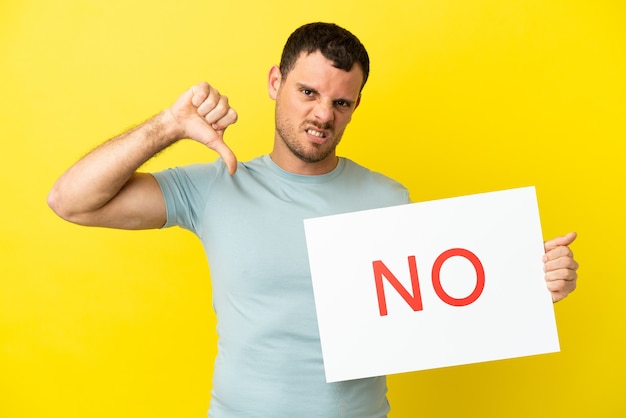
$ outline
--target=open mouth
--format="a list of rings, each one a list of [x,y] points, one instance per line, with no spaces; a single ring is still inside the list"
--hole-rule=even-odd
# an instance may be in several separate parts
[[[314,136],[318,138],[326,138],[326,134],[323,132],[312,129],[307,129],[306,132],[308,134]]]

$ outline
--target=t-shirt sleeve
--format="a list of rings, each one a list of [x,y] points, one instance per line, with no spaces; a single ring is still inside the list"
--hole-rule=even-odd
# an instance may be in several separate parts
[[[163,171],[152,173],[160,187],[163,194],[166,206],[167,219],[164,227],[179,226],[197,234],[201,234],[201,218],[207,204],[209,194],[215,180],[224,169],[225,165],[219,161],[211,164],[197,164],[167,169]]]

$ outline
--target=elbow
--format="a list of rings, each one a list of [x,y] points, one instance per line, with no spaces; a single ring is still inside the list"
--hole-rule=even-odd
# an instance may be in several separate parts
[[[63,201],[58,190],[57,189],[56,184],[48,194],[47,199],[47,204],[54,213],[60,217],[64,219],[66,218],[64,209],[63,205]]]
[[[55,185],[48,194],[47,199],[47,203],[50,208],[56,215],[65,220],[70,222],[77,223],[74,219],[75,217],[71,209],[70,205],[67,204],[67,200],[63,197],[63,193],[59,189],[58,185]]]

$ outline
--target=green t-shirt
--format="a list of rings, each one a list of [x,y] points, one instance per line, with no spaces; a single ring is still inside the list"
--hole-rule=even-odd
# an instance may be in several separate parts
[[[239,165],[235,175],[230,176],[222,161],[171,169],[154,174],[163,192],[167,210],[167,226],[177,225],[192,231],[201,239],[210,265],[214,307],[218,320],[218,354],[215,362],[210,417],[233,417],[356,417],[361,418],[385,416],[389,409],[385,377],[371,378],[326,384],[312,289],[303,219],[409,203],[408,191],[397,182],[343,158],[331,173],[315,176],[298,175],[283,171],[267,155]]]

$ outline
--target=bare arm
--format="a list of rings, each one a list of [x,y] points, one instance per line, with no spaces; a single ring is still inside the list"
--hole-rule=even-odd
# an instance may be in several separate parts
[[[48,204],[61,217],[77,224],[127,229],[160,228],[166,221],[165,205],[161,191],[155,179],[149,174],[135,172],[141,165],[157,153],[180,139],[187,138],[200,142],[217,151],[224,160],[232,174],[236,169],[236,157],[223,141],[224,129],[237,120],[237,114],[228,104],[228,99],[206,83],[200,83],[182,94],[172,106],[135,128],[103,144],[74,164],[57,180],[48,197]]]

